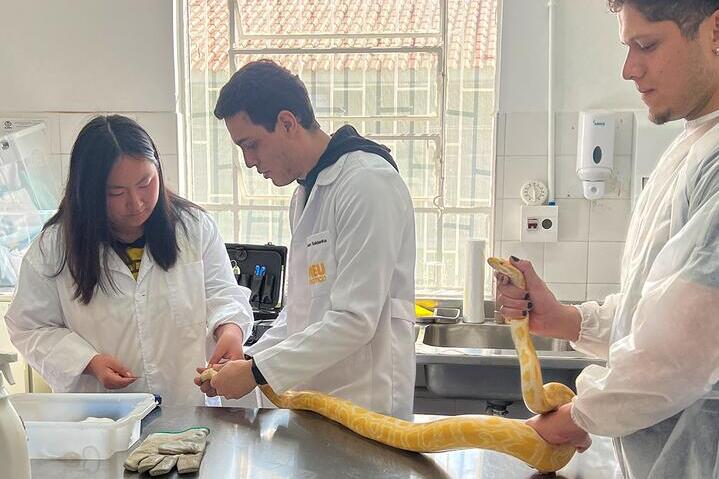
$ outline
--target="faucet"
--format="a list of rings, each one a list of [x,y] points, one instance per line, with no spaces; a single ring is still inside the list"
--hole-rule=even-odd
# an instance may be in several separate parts
[[[513,401],[495,400],[487,400],[487,406],[485,410],[485,414],[493,416],[499,416],[504,417],[508,416],[509,412],[507,408],[513,403]]]

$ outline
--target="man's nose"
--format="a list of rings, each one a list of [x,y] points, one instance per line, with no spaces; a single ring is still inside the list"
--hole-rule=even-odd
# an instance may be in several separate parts
[[[627,54],[623,67],[622,72],[622,77],[626,80],[636,80],[642,77],[643,73],[643,68],[638,60],[631,50]]]
[[[253,155],[245,153],[243,154],[245,163],[247,167],[247,168],[251,168],[257,166],[258,162],[257,163],[257,158]]]

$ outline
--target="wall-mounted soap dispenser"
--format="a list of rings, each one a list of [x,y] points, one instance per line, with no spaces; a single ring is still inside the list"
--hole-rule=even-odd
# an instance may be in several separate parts
[[[606,111],[584,111],[579,113],[578,134],[577,165],[576,171],[583,185],[583,192],[586,199],[593,200],[602,198],[605,193],[605,183],[612,175],[614,156],[615,130],[615,113]]]

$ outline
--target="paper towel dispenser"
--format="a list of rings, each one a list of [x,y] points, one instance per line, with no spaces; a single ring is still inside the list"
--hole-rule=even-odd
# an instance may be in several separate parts
[[[615,113],[607,111],[584,111],[579,114],[578,144],[576,172],[582,182],[584,196],[591,201],[604,197],[606,181],[610,179],[612,175],[614,159],[615,129]]]

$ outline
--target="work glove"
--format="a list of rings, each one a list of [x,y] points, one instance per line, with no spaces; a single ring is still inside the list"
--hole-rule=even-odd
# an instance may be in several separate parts
[[[176,433],[164,432],[150,434],[128,457],[124,464],[126,470],[142,473],[148,471],[151,476],[156,476],[168,473],[176,466],[180,474],[195,472],[199,471],[210,429],[203,427],[199,427]]]

